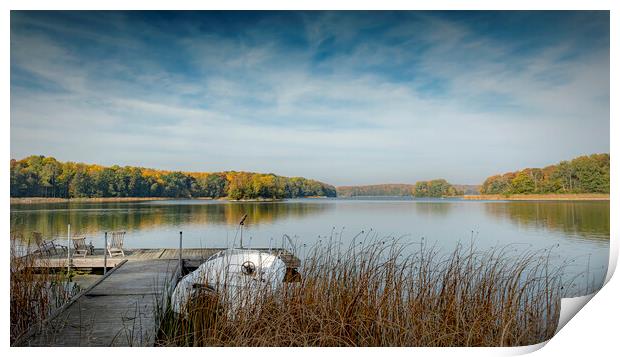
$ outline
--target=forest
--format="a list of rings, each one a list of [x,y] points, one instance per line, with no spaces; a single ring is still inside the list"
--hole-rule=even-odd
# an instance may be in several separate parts
[[[461,195],[464,193],[453,185],[449,183],[444,179],[436,179],[428,181],[418,181],[415,185],[409,184],[384,184],[360,186],[341,186],[337,188],[338,196],[343,197],[368,196],[404,196],[427,197],[440,197]]]
[[[560,163],[542,168],[528,168],[518,171],[487,177],[480,190],[482,194],[525,194],[580,193],[610,193],[610,154],[604,153],[578,157],[568,161],[561,161]]]
[[[127,166],[121,167],[116,165],[109,167],[91,164],[57,161],[54,157],[32,156],[19,160],[12,159],[10,163],[10,197],[52,197],[67,198],[90,197],[166,197],[185,198],[208,197],[212,198],[247,199],[267,198],[274,199],[319,196],[336,197],[336,188],[321,182],[300,177],[286,177],[270,174],[230,171],[213,173],[169,171]]]

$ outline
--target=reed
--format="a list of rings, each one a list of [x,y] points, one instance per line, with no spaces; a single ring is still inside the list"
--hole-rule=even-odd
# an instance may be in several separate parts
[[[11,233],[10,262],[10,343],[12,344],[39,323],[46,319],[52,312],[68,301],[76,292],[74,286],[67,284],[71,278],[64,272],[55,271],[47,266],[49,260],[46,256],[39,254],[29,245],[24,244],[25,240],[18,233]],[[35,268],[35,260],[39,267]]]
[[[223,286],[215,292],[205,292],[189,303],[186,314],[180,316],[164,310],[157,344],[161,346],[515,346],[539,343],[552,337],[556,329],[563,286],[561,268],[551,269],[548,252],[518,252],[510,246],[477,252],[473,246],[459,246],[449,254],[442,254],[438,248],[421,243],[417,245],[403,244],[396,239],[379,240],[366,237],[361,241],[355,240],[345,248],[337,241],[319,242],[308,250],[302,265],[300,281],[287,283],[277,291],[266,289],[246,297],[249,301],[235,305],[231,299],[240,299],[226,292]]]

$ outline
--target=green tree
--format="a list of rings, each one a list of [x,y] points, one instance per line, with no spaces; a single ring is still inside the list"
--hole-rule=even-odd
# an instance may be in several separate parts
[[[70,197],[92,197],[94,194],[93,190],[94,186],[93,178],[83,170],[78,170],[73,177],[69,185],[69,191]]]
[[[533,180],[527,172],[521,171],[515,177],[511,182],[512,186],[511,193],[519,194],[530,193],[534,192],[535,185]]]

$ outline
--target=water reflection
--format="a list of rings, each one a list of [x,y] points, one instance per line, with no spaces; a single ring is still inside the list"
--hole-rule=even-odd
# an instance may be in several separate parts
[[[425,216],[429,217],[442,216],[446,216],[452,209],[454,204],[450,202],[423,202],[414,205],[415,210],[416,214]]]
[[[506,219],[517,225],[523,225],[535,229],[546,229],[581,238],[599,240],[608,240],[610,235],[610,202],[589,201],[591,202],[488,202],[484,204],[485,210],[489,215],[502,219]]]
[[[257,227],[263,224],[270,224],[278,220],[295,219],[324,212],[334,206],[320,203],[308,204],[302,202],[226,203],[219,202],[195,204],[180,203],[175,200],[176,204],[171,202],[127,203],[23,205],[11,205],[11,231],[26,236],[33,231],[43,232],[47,236],[62,236],[66,234],[67,224],[71,223],[74,227],[78,227],[81,234],[97,233],[102,231],[121,230],[136,231],[165,226],[203,226],[236,225],[243,214],[248,214],[247,223]]]
[[[346,226],[354,235],[358,230],[372,228],[385,234],[423,236],[453,240],[455,235],[481,226],[488,235],[507,238],[520,234],[510,227],[521,226],[540,232],[555,232],[569,238],[575,237],[604,242],[609,240],[610,230],[609,202],[476,202],[445,200],[416,201],[408,200],[299,200],[275,202],[233,202],[187,200],[133,203],[92,203],[11,205],[11,231],[26,235],[33,231],[40,231],[46,236],[65,236],[68,222],[83,234],[100,233],[104,231],[121,230],[133,231],[192,230],[225,234],[224,229],[234,228],[243,214],[248,214],[248,225],[254,232],[269,235],[284,233],[315,237],[334,227]]]

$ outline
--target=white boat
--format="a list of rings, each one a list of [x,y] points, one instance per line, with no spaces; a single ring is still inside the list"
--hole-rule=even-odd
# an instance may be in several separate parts
[[[183,277],[176,287],[172,294],[171,303],[173,311],[180,314],[185,313],[187,302],[201,290],[212,291],[228,297],[229,299],[222,299],[234,310],[253,298],[256,298],[261,291],[278,289],[282,285],[286,272],[286,264],[277,256],[268,252],[249,249],[225,249],[211,256],[193,272]]]
[[[215,293],[223,304],[228,308],[230,313],[234,313],[235,309],[259,297],[261,292],[272,291],[279,288],[283,283],[286,272],[286,265],[281,258],[269,252],[243,248],[243,226],[248,214],[245,214],[239,223],[240,233],[240,248],[223,250],[211,256],[194,271],[182,278],[175,288],[171,298],[171,304],[174,312],[181,314],[186,311],[187,303],[197,294],[205,291]]]

